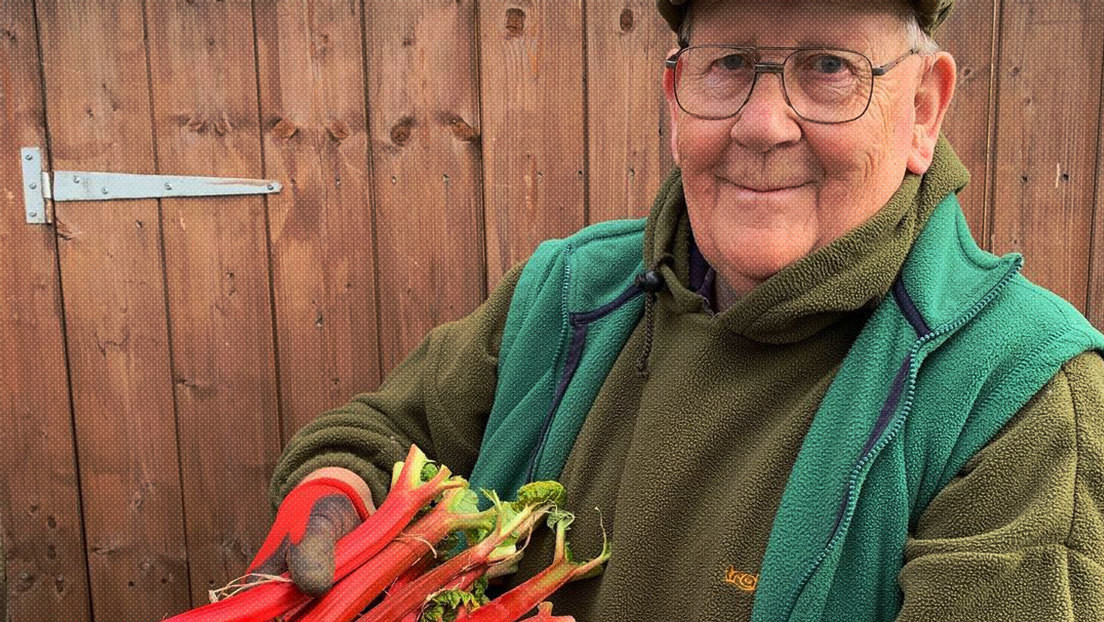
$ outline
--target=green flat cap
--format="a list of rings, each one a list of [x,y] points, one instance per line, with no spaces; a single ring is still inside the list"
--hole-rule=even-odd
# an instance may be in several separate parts
[[[915,9],[922,29],[928,36],[933,34],[938,25],[944,21],[954,4],[954,0],[910,0]],[[677,33],[684,17],[690,0],[656,0],[658,10],[668,23],[673,31]]]

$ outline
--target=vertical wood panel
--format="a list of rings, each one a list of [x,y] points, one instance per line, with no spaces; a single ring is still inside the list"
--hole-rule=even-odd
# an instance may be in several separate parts
[[[582,0],[483,0],[479,7],[480,18],[481,70],[480,77],[484,155],[484,189],[487,239],[487,286],[493,288],[503,273],[517,262],[527,258],[542,240],[569,235],[585,225],[585,183]]]
[[[670,144],[670,117],[662,90],[663,62],[671,48],[677,45],[674,34],[656,10],[654,0],[587,0],[588,80],[588,141],[590,157],[590,222],[647,216],[662,180],[674,165]]]
[[[266,488],[280,448],[264,199],[256,196],[164,200],[164,234],[181,460],[193,601],[204,602],[207,591],[243,574],[252,554],[258,549],[270,524]],[[262,177],[252,13],[249,0],[159,1],[146,2],[158,166],[162,173],[239,177]]]
[[[1104,331],[1104,206],[1104,135],[1104,84],[1102,84],[1099,99],[1102,103],[1100,115],[1098,119],[1097,142],[1096,177],[1094,183],[1094,194],[1093,215],[1094,229],[1092,235],[1092,255],[1090,259],[1087,308],[1086,316],[1097,329]]]
[[[56,212],[58,239],[93,606],[97,620],[149,620],[189,604],[170,369],[157,205],[153,200],[57,203]],[[38,3],[43,55],[48,124],[54,169],[154,173],[141,3],[137,1],[100,3],[45,0]]]
[[[390,370],[438,324],[464,316],[475,308],[485,296],[479,141],[478,95],[474,0],[366,0],[367,73],[373,183],[375,188],[380,302],[381,347],[384,371]]]
[[[943,129],[958,155],[971,174],[971,182],[959,196],[962,207],[971,230],[979,244],[987,248],[989,244],[988,184],[992,174],[989,147],[994,127],[992,110],[995,99],[991,96],[995,67],[995,0],[973,0],[956,4],[952,17],[942,25],[936,37],[941,47],[954,55],[958,67],[956,92],[945,118]]]
[[[0,1],[0,68],[0,125],[6,134],[0,144],[0,474],[0,584],[0,618],[24,621],[67,620],[77,622],[91,619],[87,572],[63,334],[61,295],[53,225],[26,225],[23,188],[19,148],[40,147],[44,160],[48,156],[33,7],[32,3]]]
[[[269,198],[281,394],[285,439],[323,411],[347,401],[352,394],[373,389],[379,384],[378,345],[372,207],[369,197],[368,152],[364,86],[360,4],[358,0],[295,1],[265,1],[256,4],[260,93],[267,176],[286,182],[287,190]]]
[[[1104,38],[1104,3],[1099,0],[1006,0],[1003,5],[997,126],[993,252],[1023,251],[1025,258],[1024,275],[1061,295],[1080,309],[1085,310],[1090,240],[1101,75],[1100,54]]]

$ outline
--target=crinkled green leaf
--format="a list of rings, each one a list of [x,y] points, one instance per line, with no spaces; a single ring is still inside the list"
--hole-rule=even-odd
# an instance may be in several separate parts
[[[563,507],[566,497],[566,490],[562,484],[554,480],[547,480],[528,483],[517,490],[516,500],[512,505],[515,510],[519,510],[527,506],[551,504],[557,507]]]
[[[454,622],[462,607],[466,607],[469,611],[475,609],[489,601],[485,593],[487,582],[485,578],[479,577],[470,590],[445,590],[436,594],[428,601],[423,609],[419,622]]]
[[[440,467],[436,464],[432,462],[427,462],[422,468],[420,475],[420,481],[425,482],[434,478],[440,471]]]

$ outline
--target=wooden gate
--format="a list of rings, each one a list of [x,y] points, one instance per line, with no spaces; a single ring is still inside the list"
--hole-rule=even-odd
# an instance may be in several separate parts
[[[675,39],[646,0],[0,0],[0,539],[4,546],[10,620],[153,620],[205,601],[207,591],[240,574],[268,528],[267,481],[283,443],[303,422],[377,384],[434,325],[474,310],[503,272],[529,254],[538,242],[601,220],[644,215],[671,161],[661,82],[662,60]],[[939,38],[960,62],[959,89],[945,129],[975,178],[962,197],[973,230],[986,249],[1025,252],[1027,276],[1067,298],[1104,327],[1104,218],[1099,206],[1104,0],[962,0]],[[47,169],[266,178],[285,184],[278,195],[58,203],[49,226],[25,223],[19,148],[40,147]]]

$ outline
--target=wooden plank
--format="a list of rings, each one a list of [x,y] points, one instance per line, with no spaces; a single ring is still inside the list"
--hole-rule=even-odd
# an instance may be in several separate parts
[[[989,246],[989,186],[992,174],[992,160],[989,149],[995,127],[993,110],[996,100],[992,86],[995,79],[995,24],[998,7],[993,0],[976,0],[956,4],[952,15],[935,35],[941,47],[953,55],[958,66],[956,91],[944,121],[943,129],[959,157],[971,173],[971,182],[958,197],[975,239],[984,247]]]
[[[47,143],[33,4],[0,0],[0,68],[0,111],[5,137],[0,143],[0,333],[0,458],[0,579],[0,620],[91,620],[91,613],[64,338],[55,231],[51,225],[30,225],[25,222],[24,191],[20,159],[20,147],[39,147],[45,159]]]
[[[372,179],[375,195],[380,303],[381,353],[385,374],[416,346],[434,326],[470,313],[485,297],[485,284],[480,175],[479,121],[474,0],[369,0],[365,1],[369,116],[371,136]]]
[[[582,0],[484,0],[479,6],[480,76],[484,147],[484,198],[487,240],[487,286],[493,288],[503,273],[517,262],[527,258],[543,239],[567,236],[585,224],[584,82]]]
[[[587,57],[589,180],[589,222],[644,217],[650,211],[655,193],[674,164],[670,143],[670,116],[662,88],[663,62],[670,50],[677,46],[676,37],[656,10],[654,0],[587,0]]]
[[[1092,238],[1090,263],[1087,290],[1086,316],[1097,329],[1104,331],[1104,208],[1102,204],[1104,200],[1104,105],[1101,105],[1100,115],[1097,122],[1097,145],[1096,176],[1094,182],[1093,221],[1094,225]],[[1104,80],[1102,80],[1099,102],[1104,102]]]
[[[152,200],[57,203],[56,216],[73,400],[94,613],[98,620],[153,620],[189,604],[166,317],[157,204]],[[53,169],[154,173],[141,2],[136,1],[101,3],[40,0],[36,12],[40,23],[50,145]]]
[[[242,575],[270,525],[267,485],[279,451],[279,426],[265,206],[262,196],[164,200],[163,204],[167,284],[169,295],[179,436],[193,601],[205,601],[206,591]],[[251,4],[248,0],[206,1],[146,2],[158,168],[165,173],[259,178],[263,177]]]
[[[1101,79],[1100,51],[1104,41],[1104,4],[1098,0],[1022,0],[1003,4],[995,174],[993,242],[994,252],[1022,251],[1025,256],[1024,275],[1062,296],[1084,311],[1086,303],[1092,208]]]
[[[369,196],[367,120],[365,106],[360,3],[355,0],[327,0],[310,3],[290,1],[257,3],[256,10],[261,111],[266,174],[289,184],[288,191],[269,197],[269,206],[282,409],[285,438],[323,411],[345,402],[355,393],[374,389],[380,382],[378,348],[372,203]]]

